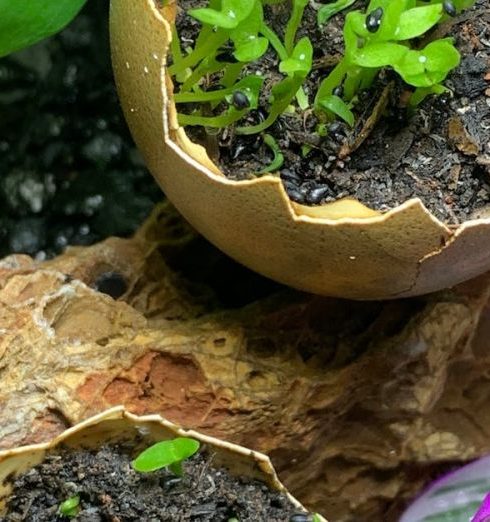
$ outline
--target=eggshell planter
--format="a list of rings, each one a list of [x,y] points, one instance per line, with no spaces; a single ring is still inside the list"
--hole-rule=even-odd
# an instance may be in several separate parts
[[[58,447],[75,449],[84,448],[97,448],[105,444],[116,444],[122,442],[138,441],[138,448],[144,448],[158,441],[179,437],[190,437],[201,442],[201,450],[213,451],[213,466],[227,468],[233,475],[263,482],[271,489],[283,493],[294,508],[300,512],[305,510],[295,498],[291,496],[280,482],[268,457],[255,451],[189,430],[185,430],[157,415],[137,416],[130,414],[121,406],[111,409],[78,424],[62,433],[57,437],[46,443],[21,447],[0,452],[0,517],[5,514],[6,504],[12,491],[12,485],[16,477],[28,471],[43,461],[48,454],[55,454]],[[320,521],[326,522],[321,516]]]
[[[443,289],[474,277],[490,269],[490,219],[474,219],[457,226],[447,226],[432,215],[419,199],[411,199],[382,215],[353,199],[346,199],[318,207],[307,207],[290,201],[278,176],[268,175],[251,180],[235,181],[228,179],[210,159],[203,147],[190,141],[183,128],[178,125],[175,105],[172,99],[173,86],[165,68],[176,5],[169,1],[164,8],[157,0],[112,0],[111,5],[111,36],[114,72],[123,109],[134,138],[150,170],[171,202],[200,233],[235,260],[264,275],[292,287],[317,294],[354,299],[388,299],[418,295]]]

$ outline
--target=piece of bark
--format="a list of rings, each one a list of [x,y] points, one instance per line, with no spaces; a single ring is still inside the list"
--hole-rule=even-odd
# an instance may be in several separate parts
[[[69,249],[65,255],[39,265],[26,256],[11,256],[0,263],[0,448],[45,440],[72,424],[112,405],[123,404],[135,413],[159,413],[176,422],[268,453],[289,490],[310,508],[321,512],[332,522],[395,520],[404,502],[437,472],[490,451],[489,379],[490,274],[453,289],[427,297],[386,302],[355,302],[310,296],[285,289],[241,307],[225,308],[216,288],[206,288],[202,281],[226,278],[224,271],[210,277],[226,258],[201,242],[168,206],[162,206],[132,240],[110,239],[93,247]],[[103,274],[118,274],[128,289],[118,301],[93,288]],[[249,273],[236,268],[237,286]]]

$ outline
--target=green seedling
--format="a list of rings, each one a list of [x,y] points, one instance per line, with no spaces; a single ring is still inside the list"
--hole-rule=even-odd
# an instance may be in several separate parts
[[[292,0],[291,14],[283,35],[276,33],[264,20],[263,5],[281,3],[286,0],[210,0],[208,7],[189,10],[188,14],[200,22],[202,27],[193,48],[184,53],[176,41],[172,42],[173,64],[168,68],[176,86],[175,102],[179,105],[179,121],[181,125],[196,125],[212,128],[222,128],[235,124],[235,134],[250,135],[266,132],[283,114],[309,108],[309,100],[303,86],[313,67],[313,46],[308,36],[296,40],[309,0]],[[460,56],[451,39],[427,40],[426,35],[438,24],[473,4],[474,0],[371,0],[365,11],[356,10],[346,13],[343,31],[345,50],[342,60],[319,82],[312,108],[320,121],[318,132],[334,119],[340,118],[353,127],[355,123],[355,108],[360,92],[370,87],[382,69],[392,69],[409,85],[414,88],[410,103],[414,107],[430,94],[440,94],[448,90],[442,85],[447,76],[460,62]],[[276,54],[283,79],[271,86],[266,115],[256,124],[245,123],[245,116],[258,107],[265,79],[246,71],[247,66],[259,60],[270,49]],[[355,0],[337,0],[321,6],[318,12],[318,23],[323,25],[334,15],[352,6]],[[264,140],[273,153],[272,163],[264,171],[274,170],[283,160],[276,143],[268,133]],[[179,37],[174,30],[174,41]]]
[[[202,116],[199,108],[195,113],[188,114],[178,113],[179,124],[184,125],[223,128],[230,125],[244,117],[247,112],[258,107],[259,93],[263,82],[263,78],[256,76],[248,76],[239,82],[233,87],[227,89],[223,89],[205,92],[178,93],[175,97],[177,103],[219,102],[224,101],[228,104],[228,108],[226,112],[218,116]],[[248,101],[240,105],[237,102],[237,93],[240,93],[240,98]]]
[[[306,36],[298,42],[293,51],[291,57],[281,62],[279,68],[280,72],[287,75],[286,78],[274,86],[271,93],[271,103],[268,116],[264,121],[254,126],[249,126],[237,127],[236,132],[240,134],[248,135],[262,132],[269,128],[276,120],[280,115],[284,113],[298,92],[306,77],[312,69],[313,50],[311,42]]]
[[[147,473],[159,470],[168,467],[176,476],[183,476],[183,470],[182,463],[197,452],[200,447],[200,442],[190,438],[181,437],[173,439],[159,442],[151,446],[138,455],[136,459],[131,462],[132,466],[135,471],[143,473]]]
[[[354,4],[355,0],[336,0],[335,2],[329,3],[322,5],[318,12],[318,24],[321,25],[325,24],[327,22],[335,15]]]
[[[289,56],[293,51],[297,32],[301,23],[303,17],[304,11],[307,5],[309,0],[293,0],[293,5],[292,14],[287,24],[285,34],[285,48]]]
[[[59,514],[65,517],[69,518],[73,518],[77,516],[80,510],[80,499],[79,495],[75,495],[62,502],[59,506],[58,510]]]
[[[447,76],[460,62],[460,56],[451,39],[447,38],[433,41],[421,49],[412,47],[411,40],[422,37],[442,20],[448,17],[448,4],[452,15],[474,2],[467,0],[452,2],[442,2],[435,0],[428,4],[419,5],[415,0],[371,0],[366,12],[356,11],[347,14],[344,27],[345,52],[341,61],[321,83],[315,99],[315,108],[319,113],[323,111],[331,117],[339,117],[352,126],[355,119],[350,107],[359,91],[369,87],[381,68],[390,68],[396,71],[406,83],[416,88],[411,100],[412,105],[419,104],[427,94],[440,94],[446,90],[441,84]],[[341,98],[334,93],[341,85],[343,93]]]
[[[59,0],[46,2],[38,0],[0,0],[0,58],[13,52],[29,46],[58,32],[74,18],[87,0]]]
[[[282,166],[284,162],[284,156],[281,151],[279,146],[273,136],[269,134],[264,134],[264,142],[269,148],[273,154],[273,158],[269,165],[260,171],[259,173],[262,174],[270,172],[275,172],[279,171]]]

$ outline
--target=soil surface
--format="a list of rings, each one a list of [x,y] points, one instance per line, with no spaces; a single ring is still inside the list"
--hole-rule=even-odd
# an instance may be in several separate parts
[[[457,224],[470,218],[486,216],[490,207],[490,13],[487,0],[478,0],[473,8],[435,29],[433,39],[452,35],[463,58],[459,67],[450,76],[444,84],[453,91],[452,95],[434,96],[427,98],[410,117],[403,105],[410,91],[396,75],[389,71],[382,72],[369,92],[362,93],[355,109],[358,123],[352,130],[343,124],[333,126],[329,135],[321,140],[315,132],[318,121],[312,111],[286,113],[268,130],[276,139],[286,158],[280,174],[292,201],[313,205],[351,196],[380,211],[386,211],[413,197],[419,197],[434,215],[450,224]],[[259,136],[246,137],[233,135],[233,129],[228,129],[218,137],[219,156],[210,154],[231,179],[249,179],[271,162],[271,152]],[[320,29],[317,24],[315,5],[312,1],[306,9],[302,32],[298,35],[308,34],[315,47],[315,67],[305,87],[311,101],[320,81],[331,69],[341,55],[343,14],[338,15]],[[278,58],[270,49],[263,58],[245,72],[262,72],[268,79],[265,84],[273,84],[282,77],[278,72]],[[282,34],[290,13],[289,2],[266,6],[266,18],[278,34]],[[381,96],[386,96],[388,103],[377,124],[360,147],[351,153],[352,145],[363,130]],[[192,42],[200,25],[181,12],[177,22],[181,36]],[[254,124],[268,110],[268,90],[261,97],[261,106],[247,115],[247,123]],[[183,8],[207,5],[206,0],[180,0],[179,5]],[[192,138],[203,143],[203,129],[187,128]],[[366,3],[358,1],[352,8],[362,8]],[[309,144],[309,153],[302,147]]]
[[[44,462],[16,480],[14,492],[9,502],[7,515],[0,518],[1,522],[15,522],[22,521],[41,522],[69,520],[57,514],[60,503],[76,495],[80,496],[80,512],[73,520],[81,522],[124,522],[128,521],[165,522],[227,522],[234,518],[241,522],[287,522],[297,512],[284,495],[270,491],[263,483],[233,477],[225,469],[212,468],[212,454],[202,452],[184,463],[185,476],[181,479],[166,470],[145,474],[135,472],[130,465],[132,458],[131,447],[121,446],[105,446],[96,451],[79,450],[50,455]],[[311,517],[305,513],[301,522],[311,522]]]
[[[108,1],[90,0],[78,18],[59,35],[24,51],[0,60],[0,257],[10,253],[23,252],[43,259],[61,251],[69,244],[91,244],[111,235],[125,236],[131,234],[145,218],[156,202],[162,199],[162,193],[145,168],[127,130],[114,87],[108,41]]]

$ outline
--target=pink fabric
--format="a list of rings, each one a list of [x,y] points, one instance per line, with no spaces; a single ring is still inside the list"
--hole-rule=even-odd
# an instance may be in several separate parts
[[[490,522],[490,492],[485,498],[477,513],[476,513],[471,522]]]

